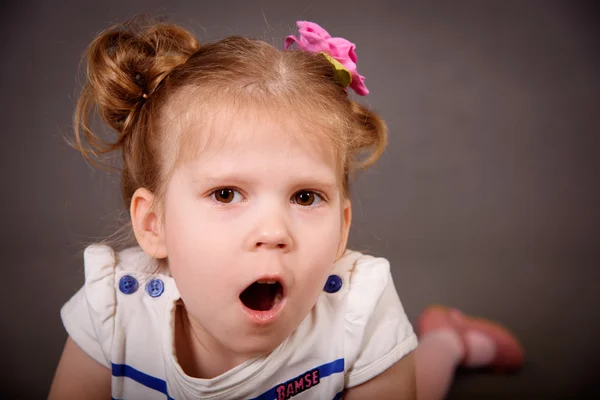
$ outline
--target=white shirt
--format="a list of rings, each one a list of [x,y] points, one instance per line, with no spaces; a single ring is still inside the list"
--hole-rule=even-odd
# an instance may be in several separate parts
[[[267,356],[252,359],[212,379],[198,379],[186,375],[178,364],[174,349],[174,312],[180,296],[173,278],[165,273],[156,273],[156,262],[137,247],[116,253],[106,245],[92,245],[84,251],[85,285],[62,307],[61,314],[66,329],[71,338],[94,359],[112,370],[112,399],[262,399],[340,399],[344,390],[365,382],[381,373],[417,347],[417,340],[396,292],[387,260],[349,251],[335,264],[332,274],[341,278],[341,288],[333,293],[324,291],[311,311],[290,337]],[[137,290],[129,294],[123,293],[134,289],[137,281]],[[130,283],[129,287],[123,287],[125,279]]]

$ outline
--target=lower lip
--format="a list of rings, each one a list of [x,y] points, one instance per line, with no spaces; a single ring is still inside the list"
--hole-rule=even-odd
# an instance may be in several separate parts
[[[243,311],[251,320],[251,321],[257,325],[267,325],[275,321],[281,312],[287,301],[287,298],[284,297],[275,307],[269,310],[264,311],[254,310],[249,308],[245,306],[241,300],[240,301],[241,306]]]

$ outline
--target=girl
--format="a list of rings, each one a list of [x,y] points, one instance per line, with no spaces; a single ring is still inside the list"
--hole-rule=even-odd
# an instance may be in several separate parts
[[[122,150],[122,192],[129,209],[137,246],[118,252],[103,244],[89,246],[84,253],[85,285],[62,309],[61,316],[69,336],[50,392],[50,399],[124,399],[288,399],[293,397],[310,399],[415,398],[443,398],[457,366],[488,366],[512,370],[522,364],[522,350],[512,335],[500,326],[440,307],[428,308],[419,320],[420,346],[396,293],[387,261],[345,249],[351,221],[350,180],[355,171],[372,165],[385,149],[386,125],[377,115],[348,97],[348,86],[361,96],[369,93],[358,71],[353,43],[333,37],[315,23],[298,22],[299,38],[288,36],[283,52],[261,41],[232,37],[202,47],[188,31],[169,24],[142,25],[133,21],[100,33],[87,50],[87,79],[76,109],[75,145],[89,161],[114,150]],[[93,108],[118,135],[113,142],[104,141],[91,131],[88,115]]]

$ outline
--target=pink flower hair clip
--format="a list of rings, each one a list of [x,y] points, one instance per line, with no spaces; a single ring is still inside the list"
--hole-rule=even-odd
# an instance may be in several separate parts
[[[369,92],[364,83],[365,78],[358,73],[357,68],[357,57],[354,50],[356,46],[352,43],[345,39],[337,37],[331,37],[329,33],[317,24],[312,22],[304,21],[297,21],[297,25],[299,30],[299,39],[292,35],[288,36],[285,40],[284,49],[289,49],[294,42],[300,50],[309,52],[322,53],[332,64],[336,71],[336,76],[341,85],[344,87],[350,86],[358,95],[366,96]]]

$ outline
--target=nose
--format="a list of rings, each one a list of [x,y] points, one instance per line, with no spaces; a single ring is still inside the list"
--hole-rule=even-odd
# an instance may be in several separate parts
[[[291,247],[292,241],[290,236],[285,230],[279,229],[264,229],[258,233],[253,241],[253,248],[256,249],[264,248],[265,249],[280,249],[288,252]]]
[[[281,211],[275,208],[272,208],[262,215],[264,216],[255,225],[253,230],[249,237],[248,246],[250,250],[267,249],[276,249],[287,252],[292,248],[294,243],[289,227],[288,222]]]

